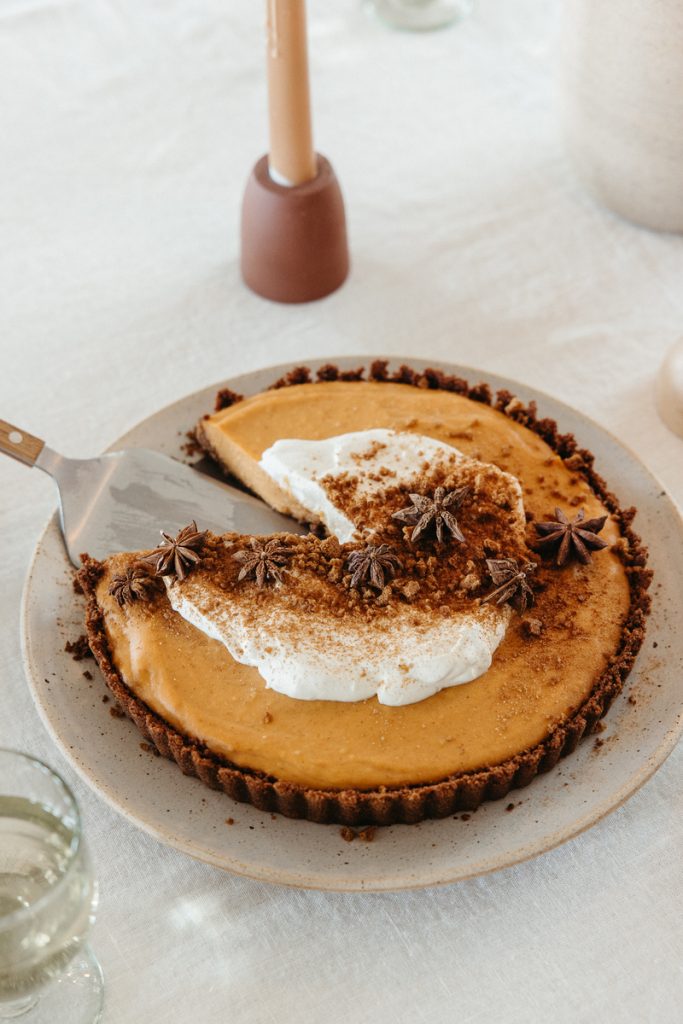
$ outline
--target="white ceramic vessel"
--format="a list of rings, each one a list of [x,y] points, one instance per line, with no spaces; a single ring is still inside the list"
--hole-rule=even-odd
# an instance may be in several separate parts
[[[619,214],[643,226],[664,231],[683,232],[683,0],[564,0],[562,38],[562,95],[563,119],[569,154],[582,181],[599,200]]]
[[[661,417],[671,431],[683,438],[683,337],[668,352],[658,374],[656,389],[657,408]]]

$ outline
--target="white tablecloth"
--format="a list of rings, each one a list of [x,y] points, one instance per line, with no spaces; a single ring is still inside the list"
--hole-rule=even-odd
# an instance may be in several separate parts
[[[70,454],[96,453],[141,418],[185,393],[240,371],[312,356],[388,352],[456,361],[523,380],[579,407],[633,447],[679,501],[683,501],[683,445],[660,424],[653,405],[653,375],[664,352],[683,329],[683,239],[641,231],[601,210],[581,191],[566,161],[556,115],[554,81],[557,4],[541,0],[481,0],[470,21],[443,32],[421,36],[392,32],[366,16],[356,0],[310,0],[316,144],[335,163],[347,200],[354,273],[341,291],[319,304],[290,308],[269,304],[247,292],[238,279],[237,225],[241,192],[250,166],[266,146],[261,2],[252,0],[0,0],[0,413]],[[92,939],[107,977],[105,1024],[316,1021],[387,1022],[678,1022],[683,998],[681,915],[683,812],[680,749],[636,797],[590,832],[545,856],[496,875],[437,890],[387,895],[334,895],[282,889],[223,874],[157,843],[115,814],[77,778],[45,733],[27,693],[20,656],[18,611],[23,578],[35,539],[55,500],[50,480],[5,459],[0,464],[0,742],[33,752],[61,769],[77,791],[101,883],[101,904]]]

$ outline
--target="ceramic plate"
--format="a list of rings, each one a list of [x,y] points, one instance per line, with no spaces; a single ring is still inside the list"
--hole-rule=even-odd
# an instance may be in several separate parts
[[[508,388],[524,400],[537,400],[540,415],[556,418],[562,431],[570,431],[596,455],[597,466],[624,504],[639,507],[636,528],[649,546],[657,583],[647,638],[624,692],[613,704],[598,742],[592,736],[550,773],[502,801],[486,803],[471,815],[379,829],[373,842],[343,842],[339,827],[285,819],[239,804],[185,776],[172,763],[141,750],[141,736],[131,722],[110,716],[105,685],[92,661],[76,662],[64,652],[65,641],[82,634],[82,599],[75,595],[56,515],[49,522],[38,543],[25,586],[22,628],[26,672],[39,713],[58,746],[87,783],[128,819],[161,840],[197,858],[233,872],[276,883],[332,890],[393,890],[452,882],[499,869],[542,853],[585,830],[621,804],[646,781],[670,753],[683,727],[683,632],[676,629],[683,606],[683,526],[675,505],[643,465],[612,436],[572,409],[527,387],[467,368],[443,366],[473,382],[486,378],[494,388]],[[185,432],[213,405],[216,384],[161,410],[118,440],[113,447],[148,447],[180,457]],[[288,368],[276,367],[223,382],[238,392],[249,394],[263,389]],[[334,360],[348,369],[371,360],[358,357]],[[95,677],[89,682],[82,673],[88,668]],[[416,369],[429,364],[412,359]]]

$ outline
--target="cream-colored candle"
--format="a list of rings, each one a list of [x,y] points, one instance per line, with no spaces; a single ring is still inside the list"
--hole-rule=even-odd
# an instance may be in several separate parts
[[[269,169],[272,178],[281,184],[292,186],[299,185],[316,177],[317,170],[312,138],[307,50],[305,0],[267,0],[268,51],[267,55],[270,132]]]

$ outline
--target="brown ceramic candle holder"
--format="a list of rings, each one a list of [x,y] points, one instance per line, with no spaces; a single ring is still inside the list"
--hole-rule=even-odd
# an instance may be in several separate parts
[[[241,270],[244,281],[254,292],[268,299],[285,303],[302,303],[322,298],[337,289],[347,279],[349,259],[343,198],[334,170],[326,157],[317,155],[318,172],[315,178],[300,185],[288,186],[279,184],[270,176],[267,156],[263,156],[255,165],[247,184],[243,201],[241,232]]]

